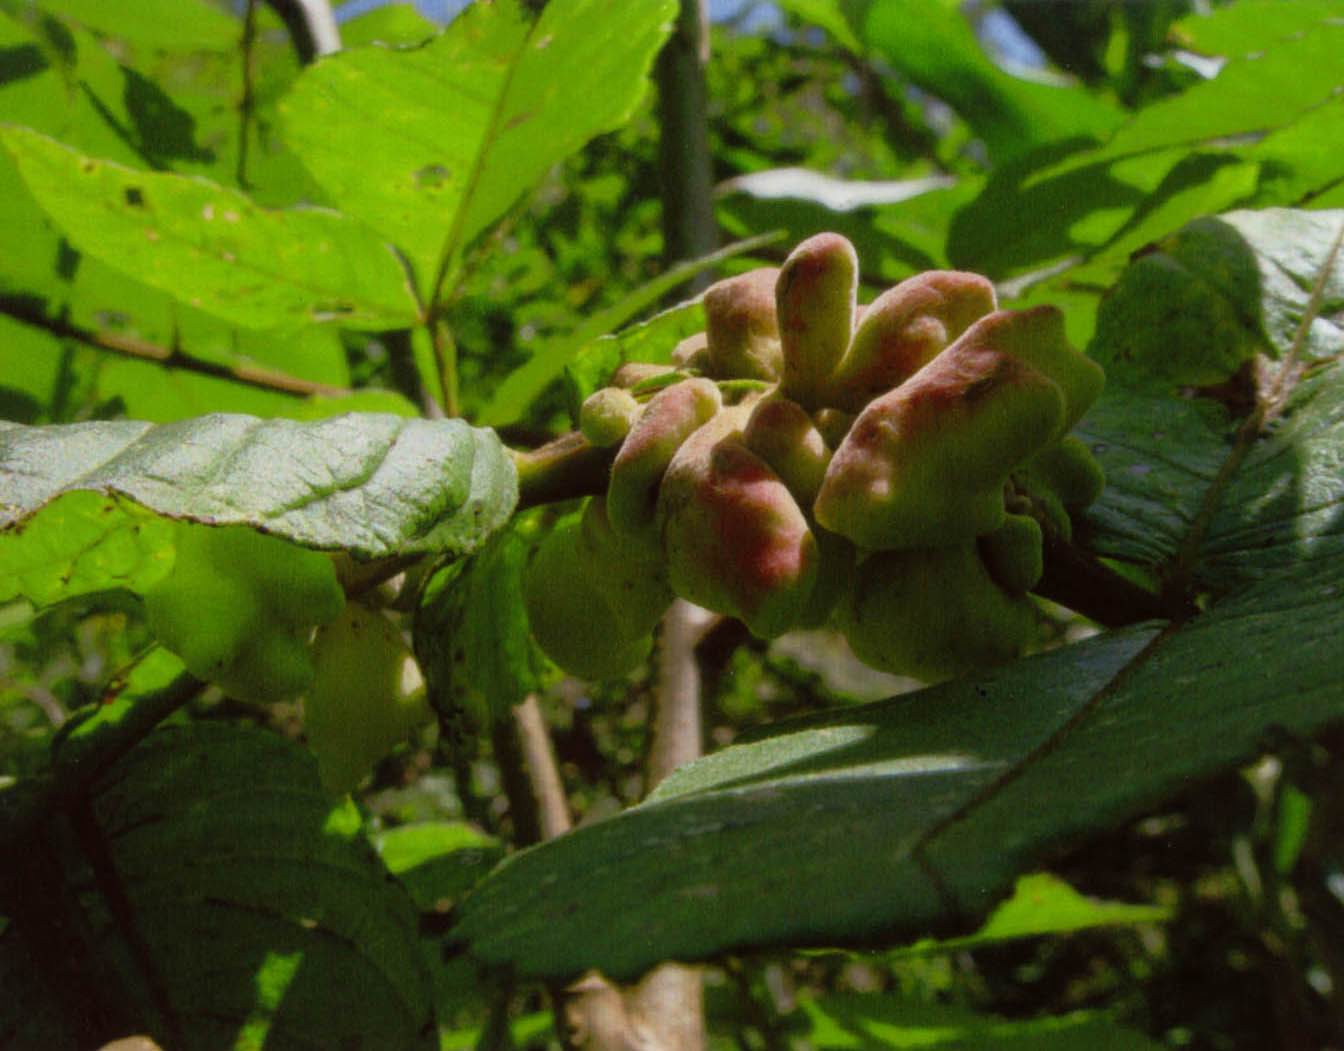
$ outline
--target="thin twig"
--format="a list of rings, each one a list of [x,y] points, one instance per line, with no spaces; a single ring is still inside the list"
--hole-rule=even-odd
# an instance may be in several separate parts
[[[247,0],[243,23],[241,46],[242,72],[242,87],[239,105],[239,143],[235,179],[242,188],[249,186],[246,174],[250,132],[255,106],[253,78],[254,74],[254,53],[256,33],[256,12],[257,0]]]
[[[261,366],[239,364],[229,365],[197,359],[176,348],[162,346],[137,337],[88,329],[63,321],[49,318],[21,303],[0,299],[0,313],[33,327],[42,329],[60,338],[79,342],[96,349],[139,360],[153,362],[171,369],[238,383],[247,386],[297,397],[315,396],[342,397],[351,394],[350,389],[304,379]]]

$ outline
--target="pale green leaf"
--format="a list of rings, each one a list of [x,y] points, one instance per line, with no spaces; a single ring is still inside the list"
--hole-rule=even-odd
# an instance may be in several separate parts
[[[196,178],[137,170],[83,155],[27,128],[0,128],[0,137],[35,199],[80,250],[199,309],[246,327],[276,328],[339,320],[345,326],[383,328],[414,323],[418,311],[402,268],[390,249],[362,225],[328,210],[298,208],[285,211],[265,210],[237,191]]]
[[[212,523],[249,525],[309,547],[346,550],[361,558],[470,552],[510,518],[516,499],[516,474],[508,454],[492,432],[472,428],[461,421],[429,421],[389,415],[351,414],[308,423],[218,414],[161,426],[121,420],[36,428],[0,423],[0,579],[5,597],[22,592],[41,604],[100,587],[136,587],[155,576],[163,542],[157,515]]]
[[[428,290],[436,272],[497,219],[551,167],[595,135],[624,123],[644,93],[647,71],[676,11],[671,0],[625,3],[618,0],[553,0],[533,26],[527,23],[514,0],[469,6],[440,36],[418,49],[356,48],[325,58],[303,74],[283,105],[289,141],[336,204],[393,240],[413,262],[423,289]]]

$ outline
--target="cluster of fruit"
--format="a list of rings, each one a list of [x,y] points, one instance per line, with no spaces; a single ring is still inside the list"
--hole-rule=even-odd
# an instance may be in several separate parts
[[[1103,486],[1102,472],[1086,447],[1068,433],[1102,390],[1102,369],[1067,344],[1060,312],[1049,306],[999,312],[991,283],[976,274],[935,270],[902,281],[865,307],[857,306],[858,262],[852,244],[837,234],[820,234],[797,246],[780,269],[761,268],[715,284],[703,296],[707,328],[675,349],[676,370],[650,382],[649,368],[625,368],[584,404],[580,428],[594,445],[617,446],[607,491],[545,538],[529,567],[525,592],[534,637],[557,664],[577,675],[596,679],[628,672],[648,653],[652,629],[674,595],[741,620],[761,638],[828,622],[842,631],[859,657],[874,667],[930,679],[943,678],[1017,656],[1033,637],[1037,617],[1028,595],[1043,573],[1043,529],[1068,538],[1071,513],[1094,501]]]
[[[304,696],[305,732],[325,786],[338,795],[354,788],[377,760],[430,716],[420,671],[400,631],[384,614],[347,600],[330,557],[241,526],[216,527],[179,522],[175,530],[175,557],[170,572],[144,593],[147,621],[160,643],[178,655],[189,672],[243,701],[270,702]]]

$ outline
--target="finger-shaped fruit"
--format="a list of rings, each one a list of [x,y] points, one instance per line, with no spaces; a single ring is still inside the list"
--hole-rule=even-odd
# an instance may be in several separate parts
[[[1034,455],[1012,474],[1014,484],[1031,498],[1046,516],[1046,521],[1063,540],[1070,540],[1072,533],[1070,514],[1088,506],[1100,496],[1105,484],[1102,468],[1086,445],[1072,434],[1065,437]]]
[[[578,555],[596,586],[605,593],[607,604],[625,619],[625,634],[630,637],[644,636],[655,627],[675,597],[667,583],[661,553],[652,554],[641,545],[624,540],[611,527],[604,499],[592,498],[585,505],[581,515]]]
[[[1059,432],[1060,436],[1074,427],[1102,390],[1105,378],[1103,368],[1068,344],[1062,312],[1054,306],[1044,305],[1018,311],[1000,311],[983,318],[968,330],[958,342],[970,342],[994,348],[1029,364],[1054,381],[1065,395],[1065,413]]]
[[[868,549],[923,548],[970,540],[999,527],[1004,517],[1004,485],[1011,470],[1057,437],[1064,418],[1064,394],[1055,382],[1030,365],[972,337],[975,327],[901,386],[867,405],[833,456],[813,509],[819,523]]]
[[[1033,517],[1017,514],[1008,514],[999,528],[977,539],[979,553],[990,575],[999,586],[1011,594],[1022,595],[1035,587],[1043,574],[1043,534],[1039,524]]]
[[[815,585],[818,557],[816,541],[800,508],[779,476],[742,442],[740,432],[710,422],[683,445],[669,467],[659,494],[658,515],[667,563],[668,580],[675,594],[711,610],[741,619],[755,635],[772,638],[797,624]]]
[[[909,278],[881,294],[868,306],[856,328],[848,350],[827,385],[826,400],[831,405],[858,412],[872,400],[905,381],[964,333],[976,321],[996,308],[994,286],[981,275],[957,271],[928,271]]]
[[[821,233],[801,242],[789,255],[779,273],[776,288],[776,307],[783,360],[782,388],[786,394],[810,408],[818,407],[829,377],[846,352],[853,334],[858,280],[858,260],[852,243],[837,233]]]
[[[580,431],[592,446],[604,448],[615,445],[623,441],[640,412],[640,404],[628,390],[617,387],[606,387],[595,392],[584,401],[580,410]]]
[[[717,386],[708,379],[692,378],[677,383],[657,393],[648,403],[632,427],[613,462],[607,496],[607,510],[612,527],[619,535],[633,539],[643,539],[651,548],[657,541],[654,526],[658,488],[668,464],[679,447],[692,433],[719,411],[722,401]]]
[[[936,681],[1010,660],[1020,655],[1035,633],[1036,615],[1029,599],[1008,594],[992,580],[972,543],[925,549],[878,552],[859,564],[853,588],[837,612],[837,622],[857,656],[867,664],[890,672]]]
[[[303,698],[306,741],[316,757],[323,786],[338,795],[356,788],[377,761],[431,717],[421,673],[398,628],[382,614],[352,601],[338,619],[318,631],[312,648],[316,673]]]
[[[667,365],[639,362],[626,362],[619,366],[611,376],[610,385],[629,390],[653,380],[675,373],[674,367]]]
[[[765,397],[755,405],[745,425],[743,436],[746,445],[766,462],[780,477],[801,507],[810,507],[819,489],[832,453],[811,417],[798,403],[782,396]]]
[[[543,539],[526,568],[523,581],[524,602],[532,635],[545,654],[565,671],[586,680],[601,680],[625,675],[647,658],[652,646],[652,636],[629,634],[630,621],[609,603],[607,594],[594,580],[581,546],[581,523],[576,517],[561,522]]]
[[[773,268],[760,268],[716,283],[707,289],[703,298],[706,321],[707,349],[705,368],[706,374],[719,379],[735,378],[774,381],[780,376],[781,351],[778,326],[775,311],[775,284],[779,271]]]
[[[708,339],[707,333],[702,331],[691,335],[680,341],[671,353],[671,362],[680,368],[707,370],[709,362]]]
[[[838,448],[853,425],[857,414],[830,407],[826,407],[816,411],[812,415],[813,420],[826,445],[833,450]]]

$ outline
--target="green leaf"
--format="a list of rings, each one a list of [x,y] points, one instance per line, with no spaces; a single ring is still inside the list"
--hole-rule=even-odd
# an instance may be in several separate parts
[[[515,421],[523,412],[567,366],[584,347],[607,335],[655,303],[672,290],[695,275],[724,261],[778,240],[778,235],[766,234],[736,243],[702,257],[675,265],[657,277],[643,284],[607,308],[589,316],[571,333],[538,349],[529,360],[505,379],[478,415],[478,423],[497,426]]]
[[[1156,1051],[1165,1046],[1134,1030],[1121,1027],[1111,1018],[1091,1012],[1022,1020],[1009,1020],[981,1014],[965,1007],[924,1002],[893,994],[832,993],[823,997],[802,999],[799,1004],[806,1019],[808,1044],[822,1050],[927,1048],[951,1051]]]
[[[388,870],[399,878],[422,911],[445,908],[472,886],[503,857],[506,848],[496,839],[462,822],[426,822],[390,829],[375,836],[373,842]]]
[[[997,161],[1005,161],[1046,143],[1080,136],[1099,140],[1122,120],[1122,111],[1080,88],[1018,79],[998,68],[981,49],[964,15],[956,6],[937,0],[848,0],[843,4],[849,21],[868,48],[880,54],[892,67],[919,87],[944,99],[971,127]]]
[[[471,559],[446,567],[427,582],[416,617],[414,636],[416,652],[429,686],[431,700],[440,711],[447,712],[465,703],[480,722],[502,715],[546,683],[549,666],[531,638],[522,595],[522,576],[533,543],[528,531],[514,527],[500,532]]]
[[[283,105],[288,140],[339,207],[361,218],[395,242],[414,264],[423,291],[430,290],[440,265],[454,266],[463,248],[495,221],[551,167],[593,136],[625,123],[644,92],[648,69],[676,14],[672,0],[628,4],[610,0],[558,0],[547,5],[535,25],[526,24],[515,0],[469,6],[438,38],[415,50],[356,48],[324,59],[303,74]]]
[[[134,169],[83,155],[29,129],[10,127],[0,129],[0,138],[34,197],[81,251],[194,306],[242,326],[267,329],[337,320],[349,327],[384,328],[412,324],[419,314],[402,268],[388,248],[364,227],[340,215],[319,209],[265,210],[235,190],[200,179]]]
[[[581,404],[590,394],[605,385],[618,367],[627,362],[670,364],[672,351],[681,340],[705,329],[705,317],[702,302],[698,298],[670,308],[622,332],[600,338],[578,352],[565,368],[567,398],[572,419],[577,423]]]
[[[1268,43],[1318,29],[1324,23],[1339,17],[1339,6],[1332,0],[1295,0],[1290,5],[1273,0],[1239,0],[1235,3],[1197,10],[1172,26],[1172,34],[1182,45],[1207,55],[1242,57],[1262,51]]]
[[[94,31],[140,45],[162,49],[227,50],[238,46],[242,31],[241,22],[207,0],[137,0],[133,5],[109,5],[103,0],[41,0],[40,6],[51,12],[73,20]]]
[[[422,43],[440,31],[437,24],[423,17],[412,3],[388,3],[341,22],[341,38],[343,46],[347,49],[377,42],[397,45]]]
[[[89,926],[89,948],[159,1020],[158,1040],[179,1031],[186,1046],[268,1047],[371,1046],[406,1049],[435,1047],[430,976],[418,951],[418,915],[410,898],[391,880],[363,837],[360,815],[348,800],[334,808],[318,782],[311,755],[274,734],[223,723],[199,723],[159,729],[115,764],[94,787],[92,811],[125,902],[104,900],[108,884],[88,879],[78,864],[46,874],[51,881],[70,880]],[[0,943],[18,940],[11,928]]]
[[[250,525],[309,547],[347,550],[358,558],[470,552],[510,518],[518,493],[511,459],[493,432],[471,428],[461,421],[431,421],[367,413],[304,423],[219,414],[158,426],[128,420],[34,428],[0,422],[0,582],[0,597],[24,594],[40,604],[103,587],[138,587],[162,573],[163,527],[155,515],[213,523]]]
[[[1186,622],[1134,627],[880,704],[786,724],[675,771],[644,805],[509,858],[461,905],[455,939],[479,959],[530,975],[563,976],[594,967],[616,978],[636,974],[660,959],[697,959],[739,949],[790,945],[869,944],[964,931],[1005,895],[1017,873],[1052,852],[1146,811],[1195,781],[1252,758],[1272,730],[1307,735],[1344,716],[1344,653],[1334,642],[1344,628],[1344,475],[1344,365],[1297,345],[1280,382],[1264,358],[1264,426],[1248,429],[1216,401],[1135,393],[1119,384],[1090,411],[1082,431],[1107,468],[1111,485],[1080,526],[1103,552],[1147,564],[1160,579],[1190,579],[1206,601]],[[1278,271],[1282,315],[1309,321],[1313,287],[1326,312],[1344,302],[1338,271],[1328,271],[1338,215],[1270,212],[1224,217],[1253,247],[1261,276]]]
[[[1164,907],[1101,901],[1083,896],[1062,880],[1048,873],[1037,873],[1018,878],[1011,897],[998,905],[977,932],[961,938],[924,939],[887,955],[892,958],[948,952],[1031,937],[1067,934],[1100,927],[1124,925],[1164,923],[1172,919],[1172,911]]]

